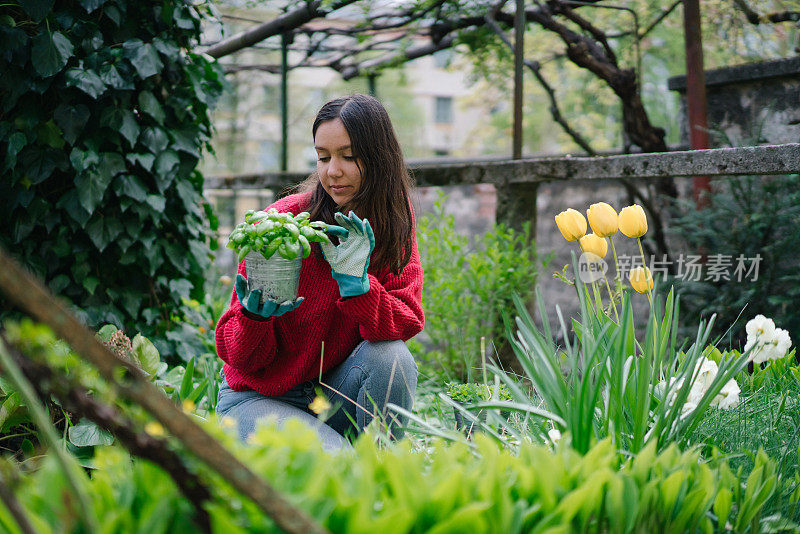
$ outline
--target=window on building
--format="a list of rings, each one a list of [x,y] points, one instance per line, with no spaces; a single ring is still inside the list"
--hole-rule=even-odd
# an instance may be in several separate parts
[[[452,105],[452,97],[435,97],[435,123],[449,124],[453,122]]]

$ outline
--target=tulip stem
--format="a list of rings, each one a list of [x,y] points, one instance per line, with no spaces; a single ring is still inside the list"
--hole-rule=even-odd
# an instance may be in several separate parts
[[[622,291],[622,283],[619,264],[617,255],[612,236],[609,236],[609,241],[610,241],[615,264],[615,291],[621,295]]]
[[[604,276],[603,275],[603,279],[607,288],[611,303],[617,323],[619,324],[619,318],[615,304],[615,299],[609,284],[606,277]]]
[[[647,270],[647,265],[640,238],[637,238],[637,242],[643,262],[643,268]],[[646,293],[651,307],[652,309],[652,303],[651,290],[647,281],[647,277],[645,272],[645,283],[648,288]]]

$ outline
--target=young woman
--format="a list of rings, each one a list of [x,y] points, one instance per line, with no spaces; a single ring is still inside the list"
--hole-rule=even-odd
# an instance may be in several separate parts
[[[359,434],[376,416],[387,422],[393,438],[401,438],[404,419],[385,408],[390,403],[411,410],[417,379],[417,367],[404,342],[421,331],[425,323],[421,302],[423,274],[419,259],[409,194],[410,180],[388,113],[375,98],[358,94],[329,101],[321,108],[313,124],[312,133],[318,158],[317,171],[303,185],[300,193],[285,197],[272,204],[279,212],[310,212],[311,219],[327,222],[335,243],[319,246],[302,263],[297,301],[280,303],[269,301],[260,306],[258,290],[248,291],[244,262],[240,263],[230,308],[221,318],[216,330],[217,355],[225,362],[216,413],[236,419],[242,440],[252,433],[259,418],[274,416],[279,422],[295,416],[315,427],[326,449],[336,449],[349,445],[343,436]],[[309,408],[319,387],[337,410],[323,424]]]

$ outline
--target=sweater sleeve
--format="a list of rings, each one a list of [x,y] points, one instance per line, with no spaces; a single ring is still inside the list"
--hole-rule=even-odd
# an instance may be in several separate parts
[[[259,320],[248,317],[237,297],[234,288],[229,309],[222,315],[217,326],[215,334],[217,353],[224,362],[243,373],[252,374],[264,368],[272,362],[276,353],[276,348],[273,319]],[[240,262],[237,273],[245,275],[245,264]]]
[[[422,294],[423,274],[416,242],[416,237],[414,234],[411,258],[399,275],[388,273],[379,280],[374,274],[369,274],[370,290],[362,295],[346,299],[340,299],[337,304],[344,314],[351,316],[357,321],[362,339],[369,341],[400,340],[406,341],[420,332],[424,326],[424,315],[421,302]]]

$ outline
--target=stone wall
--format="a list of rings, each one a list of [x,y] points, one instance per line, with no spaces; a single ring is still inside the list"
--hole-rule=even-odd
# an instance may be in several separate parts
[[[748,145],[796,143],[800,141],[800,57],[742,65],[706,71],[705,76],[707,92],[708,122],[713,146],[743,146]],[[682,123],[682,141],[688,145],[688,130],[686,126],[686,76],[670,78],[667,85],[670,89],[681,93],[681,108],[684,119]]]

